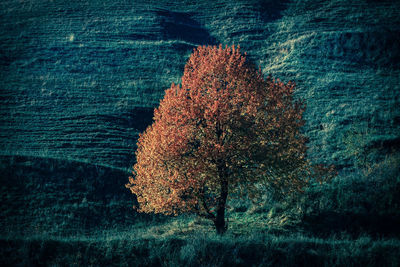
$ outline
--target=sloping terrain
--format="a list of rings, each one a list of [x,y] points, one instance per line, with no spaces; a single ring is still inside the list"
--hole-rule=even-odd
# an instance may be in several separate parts
[[[111,1],[89,0],[1,0],[0,8],[0,265],[147,265],[194,266],[207,264],[241,266],[248,264],[282,266],[304,265],[333,266],[399,266],[399,206],[400,179],[399,172],[400,129],[400,1],[382,0],[273,0],[153,1],[125,0]],[[211,222],[203,222],[192,216],[173,218],[135,213],[131,208],[136,199],[124,186],[133,163],[138,135],[152,122],[153,110],[171,83],[179,83],[185,63],[193,49],[199,45],[239,45],[263,71],[286,82],[293,79],[297,85],[296,95],[307,103],[305,134],[309,137],[309,157],[315,162],[335,163],[342,172],[331,184],[311,186],[296,203],[267,202],[252,206],[249,202],[232,202],[227,210],[230,228],[224,237],[215,237]]]
[[[3,157],[0,162],[0,203],[0,221],[1,235],[17,236],[47,235],[68,236],[118,227],[125,227],[133,225],[139,221],[144,222],[151,217],[133,212],[132,206],[135,202],[134,196],[124,188],[124,182],[128,174],[119,170],[77,162],[31,157]]]
[[[276,1],[252,0],[230,1],[178,1],[174,2],[114,1],[12,1],[0,2],[0,150],[2,155],[22,155],[75,160],[125,169],[133,164],[136,137],[151,121],[152,111],[171,82],[179,82],[185,62],[194,47],[204,44],[239,44],[262,69],[265,74],[270,74],[284,81],[293,80],[298,84],[298,95],[305,99],[308,107],[306,115],[307,123],[305,130],[310,139],[310,157],[317,161],[335,163],[342,167],[351,166],[352,162],[344,152],[343,137],[353,127],[369,134],[365,146],[385,152],[399,148],[400,124],[400,60],[400,1],[332,1]]]
[[[399,22],[400,18],[398,1],[299,1],[295,4],[288,5],[288,9],[284,11],[284,16],[277,24],[278,30],[266,40],[270,45],[265,51],[270,55],[263,69],[266,72],[276,73],[276,76],[296,81],[299,86],[298,93],[306,100],[308,109],[306,116],[307,121],[306,132],[310,139],[310,156],[315,159],[333,162],[342,167],[353,163],[346,156],[343,138],[350,130],[364,133],[366,154],[375,150],[375,159],[391,150],[399,152],[400,84],[400,31]]]
[[[0,265],[5,266],[170,266],[242,266],[246,265],[273,266],[398,266],[400,261],[399,248],[399,192],[400,178],[398,168],[389,162],[379,170],[378,176],[337,180],[333,183],[311,189],[304,197],[305,206],[298,210],[303,204],[288,209],[280,204],[250,206],[245,202],[230,203],[231,207],[227,209],[229,228],[225,236],[216,236],[212,221],[189,216],[170,217],[139,214],[132,212],[131,206],[135,198],[121,185],[128,174],[117,169],[77,162],[33,157],[2,157],[0,164]],[[311,216],[299,217],[301,209]],[[391,215],[392,210],[397,217]]]

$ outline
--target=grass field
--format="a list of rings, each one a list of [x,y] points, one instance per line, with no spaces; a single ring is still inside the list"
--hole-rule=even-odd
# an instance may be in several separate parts
[[[400,10],[399,1],[330,0],[326,1],[277,1],[273,0],[207,1],[145,1],[128,0],[109,3],[94,1],[22,1],[8,0],[0,2],[0,141],[0,155],[19,155],[69,159],[126,169],[132,165],[137,136],[151,121],[151,112],[172,82],[178,83],[187,59],[195,46],[208,44],[239,45],[266,75],[270,74],[286,82],[293,79],[298,86],[296,93],[307,102],[305,131],[310,139],[310,157],[316,161],[323,161],[350,168],[352,163],[343,151],[342,135],[350,129],[353,123],[360,123],[374,129],[373,136],[376,141],[393,141],[400,135],[399,119],[400,87],[399,58]]]
[[[400,2],[387,0],[292,0],[138,1],[2,0],[0,4],[0,266],[314,266],[400,266],[400,162],[398,157],[400,146]],[[134,213],[135,198],[125,187],[134,158],[138,135],[152,122],[153,111],[172,82],[179,83],[186,61],[195,46],[220,44],[239,45],[266,75],[270,74],[286,82],[292,80],[297,83],[296,96],[304,99],[307,105],[304,132],[309,138],[308,157],[316,163],[336,164],[340,175],[329,184],[312,186],[296,199],[274,200],[266,193],[260,202],[230,199],[228,211],[229,229],[223,237],[216,235],[211,223],[192,214],[176,217]]]
[[[152,233],[150,237],[143,235],[136,235],[136,231],[130,231],[126,233],[118,231],[117,235],[109,234],[100,234],[90,237],[57,238],[40,236],[21,239],[15,238],[10,239],[0,238],[2,264],[9,265],[84,266],[226,266],[243,266],[247,265],[256,266],[398,266],[400,243],[398,239],[384,239],[374,240],[366,236],[355,239],[337,238],[321,239],[298,235],[286,236],[278,235],[254,234],[249,236],[233,237],[229,235],[221,237],[199,231],[190,234],[178,235],[179,230],[172,235],[165,237]]]
[[[1,207],[0,264],[4,266],[150,266],[245,266],[398,266],[400,262],[400,232],[397,227],[400,223],[398,188],[400,184],[399,166],[393,158],[383,163],[368,175],[338,178],[328,185],[315,185],[298,198],[279,202],[268,198],[254,204],[247,200],[231,199],[227,208],[228,232],[223,236],[218,236],[211,221],[190,214],[174,217],[136,214],[131,207],[136,200],[123,186],[128,173],[102,166],[94,166],[79,162],[21,157],[3,157],[1,161],[1,189],[0,193]]]

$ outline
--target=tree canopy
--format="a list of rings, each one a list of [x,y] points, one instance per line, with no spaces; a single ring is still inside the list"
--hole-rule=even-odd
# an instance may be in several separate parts
[[[301,100],[294,100],[293,94],[295,87],[294,83],[283,83],[269,77],[264,79],[262,72],[246,59],[246,54],[242,54],[239,47],[224,47],[220,46],[201,46],[194,50],[185,67],[181,84],[172,84],[154,112],[154,121],[139,137],[133,174],[126,186],[136,195],[139,204],[138,211],[149,213],[177,214],[187,212],[195,212],[200,215],[213,220],[218,233],[222,234],[226,229],[225,218],[225,208],[228,195],[255,197],[263,186],[274,192],[285,194],[301,191],[311,177],[310,165],[306,158],[306,138],[301,132],[301,128],[304,124],[303,115],[306,107]]]

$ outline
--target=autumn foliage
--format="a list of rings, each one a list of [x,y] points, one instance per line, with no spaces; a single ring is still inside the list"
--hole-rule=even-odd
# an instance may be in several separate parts
[[[126,186],[136,195],[139,204],[138,211],[149,213],[177,214],[187,212],[195,212],[200,215],[213,220],[218,233],[222,233],[226,230],[225,217],[225,208],[228,195],[254,197],[264,185],[271,191],[287,194],[299,191],[306,185],[312,175],[310,165],[306,159],[306,139],[299,130],[304,124],[302,117],[305,107],[302,102],[293,100],[294,83],[285,84],[270,78],[265,79],[260,71],[246,59],[246,54],[241,54],[239,47],[205,46],[196,48],[185,66],[181,85],[172,84],[154,112],[154,121],[139,138],[133,174]]]

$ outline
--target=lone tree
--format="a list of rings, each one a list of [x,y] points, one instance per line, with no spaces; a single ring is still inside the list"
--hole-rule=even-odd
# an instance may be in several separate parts
[[[294,84],[275,81],[270,78],[264,79],[261,71],[256,69],[240,52],[240,47],[228,47],[224,49],[220,46],[198,47],[192,54],[185,67],[181,85],[172,84],[154,112],[154,121],[139,138],[133,174],[126,186],[136,195],[139,204],[138,211],[148,213],[176,214],[187,212],[194,212],[213,221],[218,235],[226,232],[225,209],[228,195],[245,195],[251,198],[256,196],[263,184],[275,192],[286,194],[302,190],[312,174],[305,156],[306,152],[306,138],[301,134],[300,129],[304,123],[302,116],[305,108],[302,102],[293,100]]]

